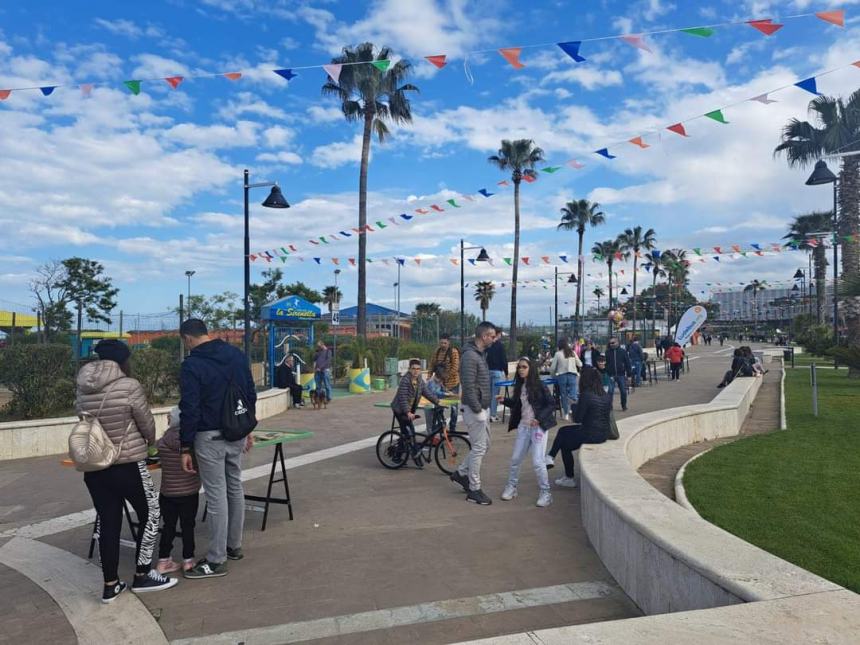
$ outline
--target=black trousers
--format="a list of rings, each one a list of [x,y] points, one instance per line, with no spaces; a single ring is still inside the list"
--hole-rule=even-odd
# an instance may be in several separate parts
[[[105,583],[118,580],[118,564],[124,501],[128,501],[133,508],[139,522],[136,549],[136,573],[146,573],[150,570],[158,529],[159,515],[158,496],[144,461],[114,465],[104,470],[84,473],[84,480],[98,514],[99,528],[99,550]]]
[[[573,452],[579,449],[583,445],[593,443],[602,443],[597,441],[591,441],[586,438],[580,426],[560,426],[549,453],[553,458],[561,451],[565,472],[565,476],[570,478],[574,477],[574,463]]]
[[[297,384],[289,386],[289,388],[292,398],[292,402],[294,406],[300,404],[302,401],[303,387]]]
[[[408,418],[407,414],[395,412],[395,416],[398,422],[402,435],[409,438],[412,442],[414,447],[415,437],[415,431],[413,421]]]
[[[169,558],[172,551],[178,521],[182,535],[182,559],[190,559],[194,557],[195,549],[195,528],[199,502],[199,493],[186,496],[168,496],[160,495],[159,500],[163,521],[163,525],[159,547],[159,558]]]
[[[671,380],[678,380],[680,375],[680,371],[683,363],[670,363]]]

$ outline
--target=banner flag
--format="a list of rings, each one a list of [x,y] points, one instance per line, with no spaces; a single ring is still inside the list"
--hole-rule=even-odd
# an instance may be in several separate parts
[[[811,93],[818,95],[819,93],[817,89],[817,86],[815,77],[811,77],[793,84],[796,86]]]
[[[447,200],[447,203],[456,208],[461,208],[461,206],[456,203],[455,199],[452,198],[452,199]]]
[[[444,209],[439,206],[435,204],[433,204],[429,207],[435,211],[440,212],[444,212]]]
[[[471,265],[476,266],[476,260],[473,258],[469,258],[468,261]]]
[[[352,234],[345,231],[340,231],[340,234],[346,237],[351,237]]]
[[[525,265],[529,265],[529,260],[530,258],[526,256],[521,258],[523,264]]]
[[[470,195],[465,194],[461,194],[460,197],[468,201],[475,201],[474,198]]]
[[[256,259],[258,257],[254,254],[249,254],[249,257],[250,261],[254,262]]]
[[[379,60],[372,61],[372,65],[380,71],[384,73],[389,68],[391,61],[387,59]]]
[[[342,64],[329,64],[325,65],[322,65],[322,67],[336,85],[339,81],[339,77],[341,73],[342,68]]]
[[[486,188],[482,188],[477,192],[482,195],[486,198],[488,198],[495,194],[496,193],[490,193]]]
[[[446,64],[446,55],[434,55],[430,56],[426,56],[425,59],[426,60],[439,69],[443,68]]]
[[[332,258],[332,260],[333,264],[338,265],[339,265],[339,258]]]
[[[704,306],[695,305],[687,310],[682,316],[677,325],[676,329],[675,342],[683,346],[687,344],[691,339],[696,330],[700,328],[707,319],[707,312]]]
[[[411,220],[414,216],[406,214],[401,214],[400,217],[407,221]]]
[[[236,81],[242,77],[242,73],[240,72],[228,72],[223,74],[223,76],[232,81]]]
[[[624,35],[619,37],[620,39],[635,48],[646,51],[650,52],[652,51],[645,42],[641,35]]]
[[[720,257],[715,255],[713,259],[718,262],[720,262]]]
[[[610,154],[607,148],[603,148],[598,150],[594,151],[595,153],[604,157],[611,160],[616,158],[616,156]]]
[[[395,258],[397,263],[402,266],[405,265],[405,259],[403,258]]]
[[[274,73],[282,77],[288,82],[297,75],[290,69],[278,69],[273,71]]]
[[[564,255],[559,255],[559,257],[563,263],[568,263],[568,256]]]
[[[549,256],[541,256],[542,261],[543,259],[544,264],[549,264]]]
[[[11,94],[11,90],[5,89],[4,90],[0,90],[0,100],[6,100]]]
[[[501,55],[510,65],[516,69],[523,69],[525,66],[519,59],[521,52],[521,47],[512,47],[510,48],[502,48],[498,50]]]
[[[713,111],[709,112],[704,115],[705,116],[723,124],[727,124],[729,123],[725,118],[723,114],[721,108]]]
[[[581,41],[571,41],[567,42],[557,43],[558,46],[570,57],[577,62],[584,62],[586,59],[579,54],[579,52],[581,45]]]
[[[375,230],[369,225],[365,225],[365,227],[364,227],[366,232],[375,232]]]
[[[684,137],[689,137],[682,123],[677,123],[667,127],[666,129],[680,135]]]
[[[503,258],[503,260],[506,264],[510,266],[512,262],[512,258],[508,257]]]
[[[691,28],[685,28],[680,30],[681,32],[701,37],[709,37],[714,34],[714,30],[710,28],[706,27],[695,27]]]
[[[318,265],[321,264],[321,258],[318,257],[314,257],[313,259]]]
[[[749,99],[752,101],[756,101],[766,105],[777,102],[777,101],[769,98],[767,93]]]
[[[385,224],[380,220],[381,221],[377,221],[376,224],[379,229],[383,229],[387,228],[387,225]]]
[[[700,256],[702,255],[701,248],[699,247],[695,248],[693,250],[696,255]]]
[[[713,247],[717,254],[722,254],[723,252],[720,246],[715,246]]]
[[[311,239],[310,238],[309,242],[315,245],[319,245],[319,242],[315,240]]]
[[[294,252],[298,251],[294,245],[288,245],[288,249],[289,248]]]
[[[355,258],[351,258],[353,257],[349,258],[348,259],[348,263],[349,261],[350,265],[355,266],[356,264]]]
[[[763,19],[761,20],[757,20],[747,21],[748,24],[768,37],[783,27],[783,24],[773,23],[773,19]]]
[[[526,174],[524,171],[522,178],[522,180],[529,184],[534,182],[537,181],[537,177],[533,175],[529,174]]]
[[[430,211],[426,209],[420,208],[419,209],[415,209],[415,212],[419,214],[428,214]]]
[[[283,262],[281,263],[286,263],[287,257],[285,256],[279,256],[279,259]]]
[[[422,259],[417,257],[413,259],[416,265],[420,266],[421,260]]]
[[[509,181],[507,180],[504,180],[497,182],[497,185],[503,186],[507,187],[509,185]]]
[[[185,78],[181,76],[171,76],[164,79],[173,89],[176,89],[181,83]]]
[[[458,260],[453,258],[451,258],[449,259],[453,266],[458,266]]]
[[[755,243],[751,243],[750,246],[755,249],[757,250],[761,250],[761,246],[759,244]]]
[[[141,80],[127,80],[122,83],[130,90],[133,95],[139,95],[141,90]]]
[[[290,255],[289,251],[287,251],[284,247],[280,247],[280,249],[284,255]]]
[[[733,244],[735,245],[731,245],[732,250],[739,253],[740,251],[741,253],[741,249],[739,245]]]
[[[329,241],[325,239],[325,236],[320,236],[319,240],[320,239],[324,244],[329,244]]]
[[[389,217],[389,221],[390,221],[392,225],[399,226],[400,224],[396,221],[395,217],[391,216],[393,217]]]
[[[542,172],[545,172],[549,174],[552,174],[556,172],[562,168],[559,166],[551,166],[542,169]]]
[[[844,27],[844,10],[834,10],[832,11],[826,11],[818,12],[814,15],[820,19],[826,22],[842,27]]]
[[[574,159],[573,159],[566,162],[568,166],[569,166],[577,170],[585,167],[585,165],[581,163]]]
[[[638,136],[629,140],[629,144],[630,143],[639,147],[643,149],[650,147],[650,145],[644,142],[642,136]]]

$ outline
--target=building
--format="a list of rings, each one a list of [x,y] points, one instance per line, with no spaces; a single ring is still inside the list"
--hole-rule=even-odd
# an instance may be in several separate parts
[[[411,340],[412,315],[371,303],[367,303],[366,307],[367,323],[367,337],[377,337],[382,336],[395,337],[407,340]],[[354,306],[339,310],[340,325],[329,327],[330,332],[339,336],[355,336],[357,332],[357,321],[358,307]],[[321,317],[321,321],[331,325],[331,314],[326,312]]]
[[[722,321],[742,320],[775,321],[784,320],[805,313],[815,314],[815,292],[813,284],[810,295],[807,295],[806,290],[799,287],[765,289],[756,293],[755,300],[751,291],[746,291],[742,288],[719,291],[713,293],[710,300],[719,304],[720,308],[717,320]],[[823,315],[826,320],[832,309],[832,286],[827,284]]]

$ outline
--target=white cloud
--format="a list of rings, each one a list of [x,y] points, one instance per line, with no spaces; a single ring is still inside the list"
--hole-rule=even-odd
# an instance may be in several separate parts
[[[257,155],[256,159],[261,162],[280,163],[295,165],[303,164],[302,158],[297,153],[284,151],[285,152],[271,153],[264,153]]]
[[[548,74],[542,79],[541,84],[558,83],[577,83],[587,90],[593,90],[598,88],[621,85],[623,82],[623,77],[620,71],[614,70],[605,70],[598,68],[581,65],[562,71],[558,71]]]
[[[134,39],[143,35],[143,30],[135,23],[126,19],[120,19],[110,20],[97,17],[94,21],[97,26],[108,31],[112,34]]]
[[[267,147],[281,147],[285,146],[291,142],[295,135],[295,131],[290,128],[279,126],[274,126],[266,129],[263,133],[263,138]]]
[[[245,121],[238,121],[235,126],[221,125],[199,125],[191,123],[181,123],[165,131],[163,135],[166,141],[208,150],[242,147],[250,147],[257,144],[260,126],[257,122]]]
[[[325,123],[342,122],[344,118],[342,110],[338,107],[327,107],[318,105],[314,105],[307,109],[307,113],[313,123]]]
[[[361,159],[361,150],[362,146],[361,135],[357,134],[351,141],[338,142],[316,147],[313,151],[311,157],[311,164],[324,168],[335,168],[342,165],[353,164],[358,164]],[[379,147],[378,143],[370,148],[372,157],[374,147]]]
[[[247,92],[239,92],[234,99],[230,99],[227,103],[218,110],[218,116],[226,120],[231,121],[236,119],[244,115],[255,115],[268,118],[282,120],[288,120],[288,113],[282,108],[270,104],[253,93]]]

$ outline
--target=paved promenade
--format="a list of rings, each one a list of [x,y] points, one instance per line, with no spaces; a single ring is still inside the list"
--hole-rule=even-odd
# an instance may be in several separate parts
[[[104,623],[116,630],[134,624],[139,642],[262,643],[301,642],[339,643],[450,642],[552,627],[636,616],[640,613],[615,584],[591,548],[581,526],[578,490],[554,489],[554,504],[545,510],[533,506],[538,492],[530,466],[522,468],[519,499],[503,503],[498,497],[505,482],[513,438],[501,424],[494,424],[490,452],[484,464],[484,489],[494,500],[492,507],[473,506],[435,466],[389,471],[379,466],[374,453],[375,437],[390,425],[390,413],[371,404],[391,398],[389,392],[336,400],[328,410],[292,410],[262,422],[263,429],[311,429],[315,437],[286,445],[295,520],[288,521],[286,508],[273,506],[266,532],[260,532],[260,513],[247,512],[244,561],[231,562],[227,578],[201,581],[183,580],[171,591],[137,597],[127,594],[107,608],[97,603],[100,570],[84,562],[91,530],[91,505],[79,473],[59,465],[59,457],[0,462],[0,607],[5,619],[0,641],[73,643],[76,632],[86,640]],[[640,387],[630,398],[628,415],[712,400],[732,350],[726,345],[691,349],[691,369],[679,382]],[[246,462],[246,491],[263,492],[273,448],[254,449]],[[121,575],[131,577],[132,551],[122,549]],[[206,526],[198,523],[198,556],[206,552]],[[131,643],[136,638],[126,631],[113,631]],[[550,479],[560,476],[560,460]]]

